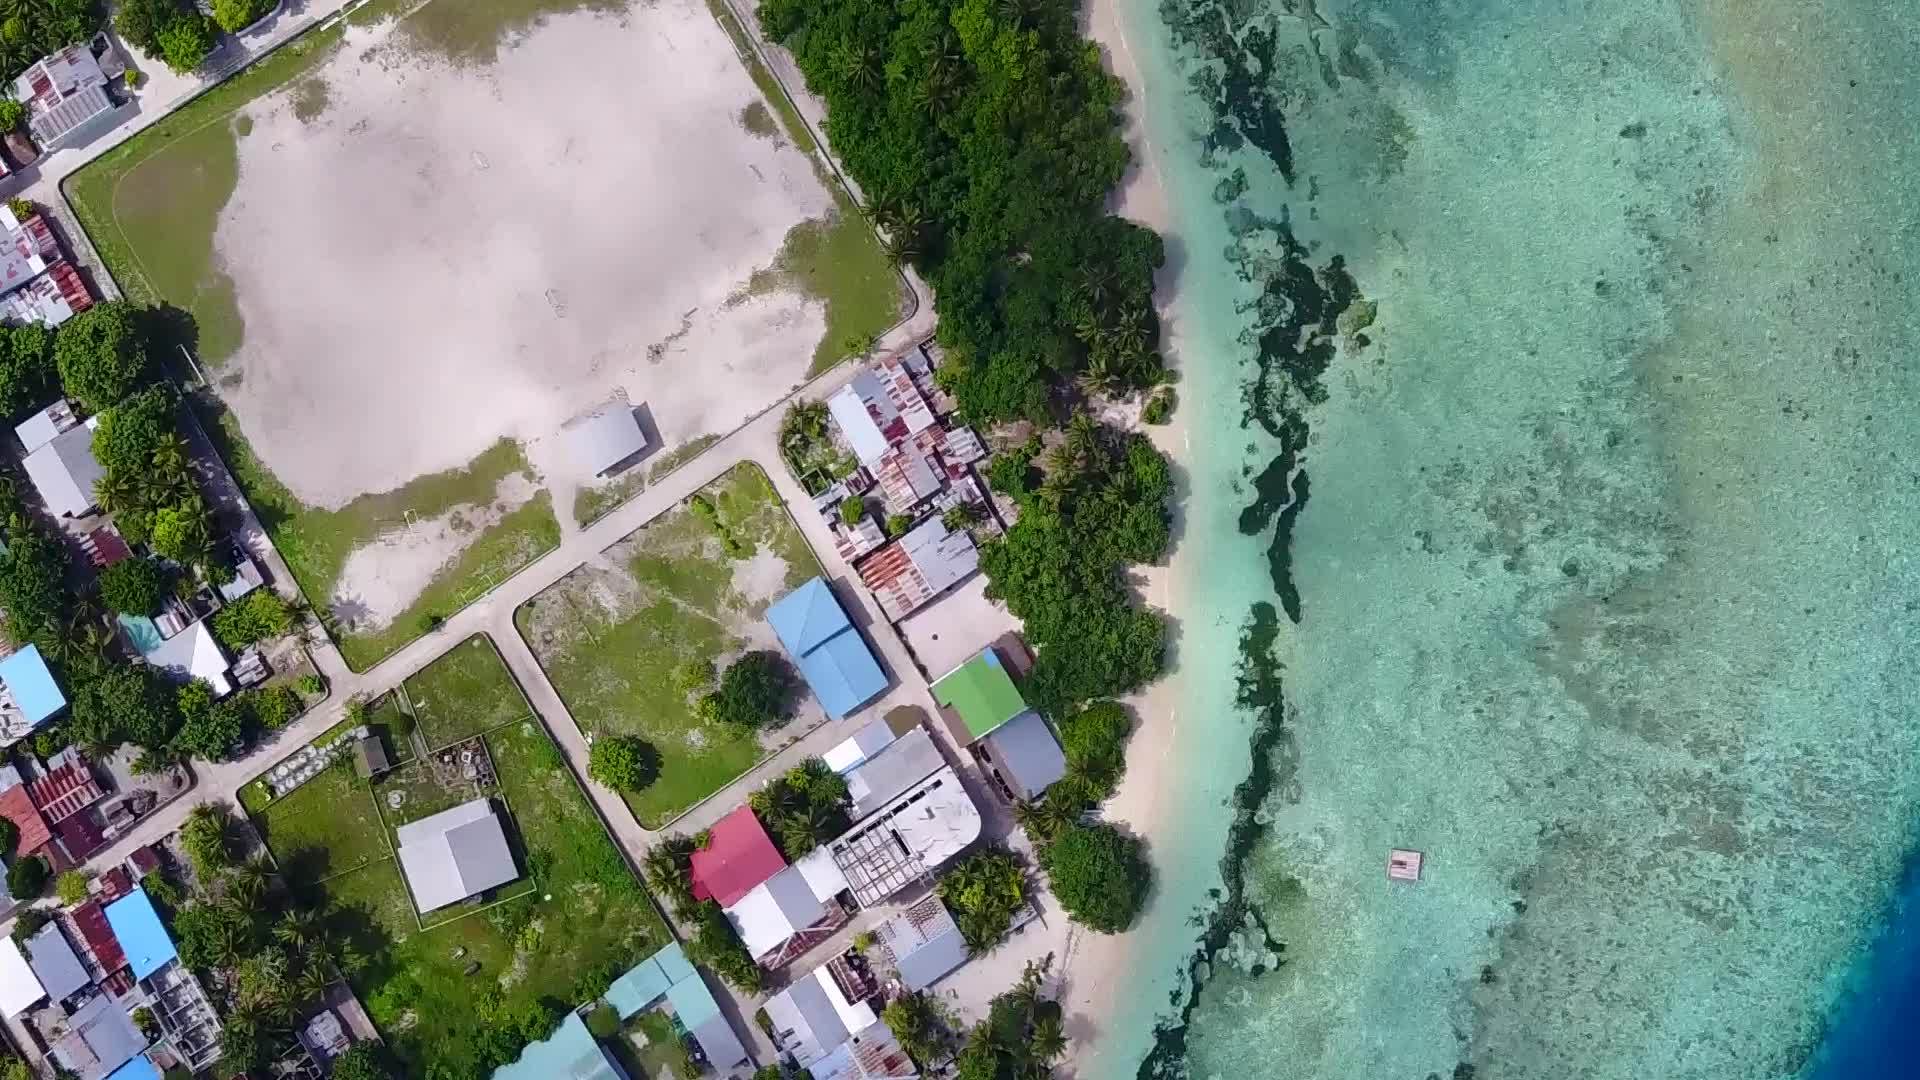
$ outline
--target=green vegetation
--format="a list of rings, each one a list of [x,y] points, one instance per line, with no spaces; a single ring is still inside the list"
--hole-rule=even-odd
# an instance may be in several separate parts
[[[67,321],[56,334],[54,353],[60,379],[68,395],[96,413],[118,404],[151,377],[153,364],[149,356],[146,337],[136,324],[136,308],[124,301],[105,301]]]
[[[950,909],[971,951],[978,954],[996,947],[1009,931],[1014,916],[1028,900],[1026,868],[1012,851],[1000,846],[989,846],[975,853],[956,865],[939,880],[938,893]]]
[[[704,501],[713,508],[714,526],[687,509],[668,512],[608,549],[602,558],[573,572],[516,611],[516,624],[581,727],[596,738],[626,734],[647,740],[661,754],[659,779],[642,791],[622,794],[643,825],[657,827],[741,774],[764,755],[756,731],[700,713],[675,672],[690,663],[723,661],[749,644],[747,635],[773,599],[818,573],[820,568],[765,476],[757,467],[743,464],[703,490]],[[744,553],[744,562],[728,557],[717,534],[723,530]]]
[[[645,467],[636,465],[617,478],[599,485],[578,490],[575,497],[573,513],[577,524],[585,528],[632,498],[645,488],[697,456],[718,441],[719,435],[707,434],[695,438],[682,445],[664,453]]]
[[[641,868],[644,879],[653,893],[665,903],[674,918],[682,922],[692,922],[697,915],[699,904],[692,894],[690,880],[691,856],[697,847],[694,839],[680,834],[668,834],[656,842],[642,857]]]
[[[694,1077],[701,1075],[684,1040],[677,1032],[671,1019],[658,1010],[646,1010],[632,1017],[624,1027],[625,1037],[615,1044],[617,1049],[627,1051],[630,1062],[629,1073],[635,1077]]]
[[[1170,387],[1163,387],[1151,393],[1142,408],[1141,418],[1143,422],[1152,425],[1162,425],[1169,422],[1177,405],[1177,392]]]
[[[12,97],[2,97],[0,101],[0,133],[11,133],[19,130],[27,121],[27,110],[25,105]]]
[[[809,758],[749,795],[748,803],[789,861],[796,861],[818,846],[844,833],[850,826],[851,800],[846,780],[818,758]]]
[[[20,903],[39,897],[45,888],[51,870],[47,860],[36,855],[29,855],[15,860],[7,871],[7,884],[12,897]]]
[[[652,784],[659,775],[659,754],[649,743],[637,737],[610,735],[596,739],[590,748],[588,774],[591,778],[618,791],[637,792]]]
[[[153,613],[169,593],[168,575],[157,562],[146,558],[129,558],[113,564],[101,571],[97,580],[101,598],[112,610],[132,615],[144,616]]]
[[[956,1041],[954,1016],[936,996],[924,992],[911,992],[895,998],[884,1007],[881,1018],[904,1050],[925,1069],[946,1059]]]
[[[72,906],[86,899],[92,877],[85,870],[75,869],[63,872],[56,877],[54,884],[55,895],[63,906]]]
[[[863,499],[856,496],[850,496],[840,503],[839,513],[842,523],[850,527],[857,526],[866,515],[866,507]]]
[[[92,439],[92,451],[105,473],[95,484],[95,494],[102,507],[114,513],[116,527],[130,543],[146,543],[159,555],[210,574],[222,572],[211,557],[212,523],[208,507],[195,479],[186,442],[179,430],[178,402],[171,387],[156,386],[125,397],[105,410]]]
[[[1004,537],[985,542],[980,562],[989,579],[988,593],[1020,618],[1038,658],[1025,688],[1027,699],[1048,716],[1061,717],[1082,701],[1130,693],[1160,674],[1164,655],[1164,619],[1135,607],[1124,578],[1129,565],[1161,560],[1170,542],[1167,502],[1173,486],[1166,459],[1141,435],[1120,433],[1080,416],[1070,425],[1063,441],[1047,454],[1046,481],[1037,489],[1027,487],[1025,472],[1031,469],[1030,447],[1016,453],[1011,467],[997,460],[989,471],[997,487],[1013,478],[1011,494],[1022,508],[1019,519]]]
[[[212,20],[223,30],[229,33],[236,33],[254,24],[271,12],[279,0],[212,0]]]
[[[756,650],[745,654],[728,666],[717,689],[701,696],[696,703],[696,713],[704,719],[741,730],[749,731],[784,723],[790,716],[795,679],[789,665],[781,655],[768,650]]]
[[[0,410],[10,422],[16,422],[51,401],[60,390],[57,363],[54,356],[54,332],[36,323],[0,329]],[[0,99],[0,104],[20,105],[10,99]]]
[[[354,1043],[341,1055],[331,1062],[330,1073],[332,1080],[394,1080],[396,1075],[392,1070],[383,1046],[377,1043],[363,1041]]]
[[[987,1017],[971,1029],[955,1061],[955,1080],[1017,1080],[1051,1077],[1053,1065],[1066,1053],[1067,1041],[1063,1025],[1063,1012],[1058,1002],[1042,995],[1041,989],[1052,961],[1051,954],[1040,963],[1029,962],[1015,987],[992,1000]]]
[[[898,319],[903,301],[903,284],[882,243],[841,182],[821,163],[824,155],[792,101],[762,63],[749,38],[723,2],[708,0],[708,8],[733,42],[737,55],[790,139],[798,147],[807,152],[824,187],[832,194],[836,207],[824,218],[799,224],[789,232],[772,267],[756,273],[747,285],[749,294],[776,288],[797,288],[825,305],[826,330],[815,352],[809,375],[822,373],[844,358],[843,342],[875,339]]]
[[[471,1080],[516,1057],[526,1042],[545,1037],[564,1013],[562,1004],[599,997],[613,977],[667,941],[667,932],[545,731],[529,719],[484,735],[499,780],[501,800],[512,809],[510,832],[538,889],[422,931],[386,841],[367,786],[346,768],[331,769],[257,816],[277,857],[287,848],[302,852],[285,872],[299,894],[316,893],[356,931],[349,940],[368,961],[350,979],[399,1064],[389,1072],[427,1080]],[[368,808],[350,818],[332,809],[352,803]]]
[[[212,617],[211,625],[215,637],[230,649],[238,650],[259,642],[280,638],[292,632],[296,623],[295,611],[285,600],[270,588],[257,588],[239,600],[223,608]]]
[[[939,336],[950,352],[941,374],[973,422],[1046,417],[1054,388],[1077,377],[1101,392],[1154,385],[1163,373],[1150,297],[1163,250],[1157,234],[1104,212],[1108,194],[1121,178],[1130,154],[1117,133],[1121,84],[1102,70],[1100,56],[1079,36],[1074,5],[987,4],[974,0],[939,0],[917,5],[876,5],[866,0],[763,0],[759,19],[771,38],[791,48],[810,88],[827,102],[833,148],[867,198],[893,258],[914,264],[933,286],[940,310]]]
[[[718,903],[708,900],[699,903],[693,914],[694,934],[686,943],[685,952],[690,959],[711,969],[730,985],[745,993],[758,993],[762,988],[764,976]]]
[[[794,403],[783,417],[780,434],[781,453],[792,475],[812,496],[824,492],[836,481],[852,474],[858,468],[858,462],[852,455],[838,449],[831,438],[829,428],[829,410],[823,401],[804,399]],[[850,525],[856,523],[859,517],[848,517],[865,511],[857,500],[850,498],[841,505],[842,520]]]
[[[94,0],[43,0],[35,3],[24,3],[8,7],[0,40],[5,46],[0,52],[0,77],[9,85],[33,62],[70,44],[83,41],[101,25],[100,10]]]
[[[477,634],[462,642],[404,681],[406,694],[430,747],[440,747],[532,716],[533,709],[492,643],[484,634]]]
[[[1142,908],[1151,885],[1151,873],[1140,840],[1105,821],[1066,825],[1040,850],[1040,860],[1056,898],[1070,917],[1096,931],[1116,934],[1131,926]]]
[[[126,0],[118,6],[114,21],[114,28],[126,42],[148,56],[162,59],[173,72],[183,74],[196,70],[213,47],[213,21],[207,18],[191,3],[180,0]],[[218,19],[222,4],[232,5],[235,0],[216,0],[215,12]],[[271,3],[266,0],[238,0],[243,3]],[[237,29],[245,23],[227,29]]]

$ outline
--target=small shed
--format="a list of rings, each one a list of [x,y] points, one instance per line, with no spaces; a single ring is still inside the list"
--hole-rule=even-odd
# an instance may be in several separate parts
[[[640,425],[634,408],[625,400],[616,398],[574,418],[562,426],[561,433],[570,454],[581,468],[592,475],[602,477],[609,475],[647,448],[648,440]]]
[[[1420,880],[1423,863],[1423,856],[1421,852],[1408,849],[1392,849],[1389,856],[1387,872],[1389,879],[1403,881],[1416,882]]]
[[[370,778],[390,769],[392,764],[383,741],[377,733],[370,732],[358,740],[355,746],[356,771],[363,778]]]

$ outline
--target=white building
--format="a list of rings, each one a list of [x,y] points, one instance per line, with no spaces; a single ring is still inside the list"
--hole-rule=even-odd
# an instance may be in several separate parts
[[[478,798],[396,829],[400,863],[419,910],[423,914],[460,901],[515,879],[519,876],[502,827],[487,798]]]
[[[43,153],[77,143],[106,126],[102,123],[114,113],[116,106],[106,90],[107,76],[86,42],[67,47],[34,63],[14,81],[14,97],[28,105],[30,128]]]
[[[94,488],[105,472],[92,453],[92,438],[98,423],[98,416],[79,422],[68,403],[63,400],[46,408],[16,427],[16,432],[27,452],[23,464],[32,483],[50,512],[57,516],[79,518],[91,513],[98,507]]]

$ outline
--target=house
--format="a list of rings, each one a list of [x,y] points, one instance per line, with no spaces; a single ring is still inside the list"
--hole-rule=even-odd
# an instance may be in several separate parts
[[[17,1017],[46,997],[44,989],[29,964],[19,945],[10,938],[0,939],[0,1012],[9,1018]]]
[[[103,993],[94,997],[67,1019],[67,1034],[53,1045],[51,1057],[61,1066],[73,1072],[82,1080],[102,1080],[130,1062],[147,1047],[148,1041],[134,1023],[126,1008]]]
[[[764,966],[777,969],[842,926],[848,919],[834,898],[850,887],[828,851],[821,847],[767,879],[724,910],[752,956]]]
[[[887,618],[898,621],[977,571],[980,555],[969,533],[950,531],[939,516],[928,518],[895,541],[872,554],[856,568],[863,582],[874,594]]]
[[[79,272],[70,264],[63,260],[50,263],[44,272],[0,297],[0,317],[16,323],[38,323],[50,328],[60,326],[77,314],[93,306],[94,298]]]
[[[1028,710],[996,648],[989,647],[934,682],[931,689],[934,699],[941,707],[941,716],[957,744],[966,747]]]
[[[904,389],[891,377],[885,377],[871,368],[862,368],[850,381],[827,399],[828,409],[858,460],[870,468],[883,457],[891,445],[933,425],[936,420],[909,378]]]
[[[633,1080],[609,1051],[598,1042],[588,1030],[578,1013],[568,1013],[552,1034],[544,1040],[528,1044],[515,1062],[495,1070],[491,1080],[629,1080]]]
[[[864,1001],[852,1002],[834,979],[827,965],[822,965],[792,983],[784,990],[768,999],[764,1006],[776,1043],[804,1069],[822,1059],[852,1038],[855,1032],[863,1032],[876,1024],[877,1018],[871,1006]]]
[[[704,981],[677,943],[670,943],[614,980],[603,997],[624,1022],[665,997],[681,1027],[695,1040],[711,1067],[722,1072],[747,1061],[748,1054]]]
[[[95,485],[106,474],[92,453],[92,438],[100,418],[91,416],[84,422],[75,422],[68,410],[65,426],[45,442],[30,446],[23,464],[34,487],[51,513],[59,517],[81,518],[96,510]],[[64,402],[50,407],[15,429],[24,444],[46,430],[40,417],[52,415],[47,422],[57,425],[61,423],[56,411],[67,409]]]
[[[827,845],[857,901],[866,907],[877,904],[946,864],[981,837],[982,816],[951,766],[943,766]]]
[[[169,636],[162,630],[163,622],[149,617],[121,614],[116,617],[128,642],[147,662],[183,681],[198,679],[206,681],[212,688],[217,699],[233,691],[233,682],[228,673],[233,665],[203,619],[180,626],[172,617],[165,617],[165,626],[177,629]]]
[[[743,805],[723,817],[708,829],[708,844],[692,853],[689,874],[691,890],[697,900],[713,899],[724,908],[735,904],[755,888],[786,867],[785,860],[749,807]]]
[[[766,618],[829,718],[841,719],[887,689],[888,681],[873,654],[824,579],[816,576],[768,607]]]
[[[76,907],[72,915],[73,923],[102,977],[108,978],[128,967],[127,957],[106,917],[103,903],[96,897],[90,897]]]
[[[1043,718],[1034,710],[1026,710],[1012,720],[998,727],[974,744],[973,751],[986,769],[1012,798],[1018,801],[1033,801],[1066,773],[1067,763],[1060,744]]]
[[[34,973],[49,1000],[58,1003],[93,985],[93,981],[56,918],[49,921],[27,940],[23,950]]]
[[[482,797],[397,828],[398,852],[404,875],[422,914],[460,901],[515,879],[519,876],[500,821],[487,798]]]
[[[143,888],[136,886],[133,891],[107,905],[104,914],[136,980],[145,980],[178,959],[177,949]]]
[[[848,1041],[808,1067],[808,1073],[815,1080],[916,1080],[921,1075],[910,1057],[884,1023],[879,1023],[853,1035]]]
[[[28,105],[30,130],[43,152],[77,143],[100,128],[103,119],[112,115],[116,107],[106,90],[107,76],[85,42],[66,47],[36,62],[15,80],[13,96]]]
[[[162,1080],[161,1072],[151,1059],[143,1054],[135,1057],[109,1075],[105,1080]]]
[[[69,747],[48,759],[46,771],[27,784],[30,797],[46,821],[57,829],[58,825],[78,815],[104,798],[105,793],[77,748]]]
[[[883,717],[871,721],[852,736],[823,753],[821,760],[837,773],[844,774],[887,747],[896,739],[896,735]]]
[[[356,770],[360,777],[369,778],[386,771],[392,766],[383,741],[378,733],[370,732],[355,742]]]
[[[18,838],[15,847],[15,856],[23,856],[40,853],[52,842],[52,831],[31,796],[28,786],[15,765],[0,766],[0,816],[10,821],[18,832]]]
[[[927,989],[968,960],[970,953],[960,929],[940,897],[930,894],[875,929],[875,937],[893,960],[902,985],[911,993]]]
[[[915,728],[886,747],[871,758],[846,773],[849,795],[852,801],[851,820],[858,822],[874,813],[944,765],[946,761],[929,732],[923,728]]]
[[[634,408],[621,398],[616,398],[570,420],[562,426],[561,433],[569,453],[582,470],[596,477],[606,477],[647,448],[648,440],[640,425]]]
[[[0,661],[0,747],[9,746],[20,741],[60,712],[68,704],[38,647],[30,643]]]
[[[0,211],[0,229],[4,229],[4,240],[0,240],[0,293],[11,293],[40,278],[50,266],[60,260],[60,252],[51,230],[37,213],[27,217],[36,227],[30,227],[16,215],[11,207],[2,207]]]

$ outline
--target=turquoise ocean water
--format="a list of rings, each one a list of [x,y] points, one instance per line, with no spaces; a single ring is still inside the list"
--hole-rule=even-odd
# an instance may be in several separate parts
[[[1178,649],[1192,776],[1172,841],[1156,845],[1164,891],[1136,942],[1149,988],[1102,1046],[1098,1069],[1207,1077],[1446,1078],[1719,1078],[1920,1075],[1872,1048],[1875,1032],[1915,1025],[1911,978],[1920,903],[1895,901],[1920,816],[1920,566],[1913,555],[1920,512],[1920,10],[1878,0],[1513,0],[1121,0],[1145,81],[1147,125],[1175,207],[1173,312],[1195,445],[1183,542],[1200,551]],[[1425,852],[1425,880],[1393,885],[1383,871],[1392,846]]]

